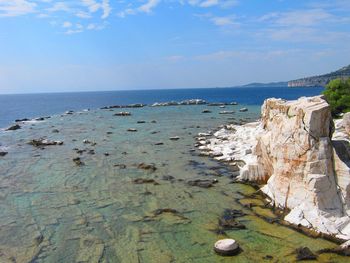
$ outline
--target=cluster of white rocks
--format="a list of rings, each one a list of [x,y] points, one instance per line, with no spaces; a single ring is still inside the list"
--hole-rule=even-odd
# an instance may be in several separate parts
[[[260,189],[271,199],[271,204],[281,208],[287,208],[291,211],[284,219],[292,224],[299,225],[346,240],[350,240],[350,135],[350,114],[345,114],[342,120],[337,120],[333,123],[329,106],[322,96],[308,98],[304,97],[294,101],[288,101],[273,98],[265,101],[262,107],[262,116],[261,121],[240,126],[229,125],[215,133],[213,137],[207,137],[203,140],[199,140],[199,149],[219,160],[224,160],[237,167],[237,180],[257,182],[264,186]]]

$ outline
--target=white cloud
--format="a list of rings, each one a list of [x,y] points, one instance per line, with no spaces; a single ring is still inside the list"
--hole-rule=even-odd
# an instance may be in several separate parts
[[[27,14],[35,12],[35,7],[36,9],[37,4],[31,1],[25,0],[0,0],[0,17],[5,17],[18,16]]]
[[[72,11],[70,7],[64,2],[55,2],[57,3],[53,3],[55,4],[49,8],[47,8],[47,11],[52,12],[70,12]]]
[[[308,10],[299,10],[287,12],[275,13],[266,14],[260,18],[260,21],[272,23],[279,26],[313,26],[321,23],[327,21],[333,17],[331,14],[324,10],[320,9],[312,9]]]
[[[217,0],[206,0],[202,2],[198,5],[201,7],[209,7],[214,6],[219,4],[219,1]]]
[[[81,0],[82,4],[88,8],[89,12],[93,13],[98,11],[99,10],[101,6],[99,2],[98,4],[95,0]]]
[[[109,0],[103,0],[102,2],[102,6],[103,14],[101,18],[104,19],[106,19],[110,14],[112,9],[109,3]]]
[[[105,28],[105,24],[101,25],[96,24],[92,23],[91,23],[85,28],[88,30],[101,30]]]
[[[62,25],[63,28],[68,28],[72,27],[72,23],[68,21],[65,21]]]
[[[69,30],[68,30],[64,33],[67,35],[71,35],[81,33],[83,32],[83,30],[77,29],[71,29]]]
[[[204,8],[207,8],[217,6],[221,8],[229,8],[238,5],[238,0],[188,0],[187,3],[193,6],[196,6]],[[180,1],[180,3],[184,4],[184,1]]]
[[[289,28],[271,28],[264,31],[259,34],[262,37],[267,37],[273,40],[277,41],[281,41],[299,43],[304,43],[311,42],[319,44],[320,43],[325,44],[344,43],[348,43],[350,40],[350,35],[344,32],[335,32],[320,28],[302,27],[291,27]]]
[[[147,0],[147,2],[136,8],[128,8],[118,13],[118,16],[122,18],[126,17],[128,15],[134,15],[138,13],[151,13],[154,8],[160,4],[161,0]]]
[[[214,17],[210,18],[210,21],[214,23],[214,24],[218,26],[221,26],[236,25],[234,24],[238,25],[238,24],[234,22],[233,17],[226,16],[228,17]]]
[[[89,19],[92,18],[92,15],[87,12],[81,11],[77,11],[75,15],[79,18],[85,19]]]
[[[347,24],[350,20],[346,17],[340,15],[336,12],[332,12],[332,8],[323,9],[319,7],[326,5],[326,0],[325,3],[318,5],[319,9],[315,4],[312,9],[296,10],[285,12],[275,12],[269,13],[259,18],[257,22],[264,23],[267,26],[256,35],[261,38],[265,38],[276,41],[282,41],[294,43],[320,43],[325,44],[339,41],[343,42],[348,41],[350,37],[344,32],[339,32],[332,30],[332,26],[342,24]]]
[[[102,10],[102,14],[101,18],[103,19],[106,19],[110,14],[112,9],[110,5],[109,0],[102,0],[102,2],[98,2],[95,0],[81,0],[82,5],[88,8],[89,13],[94,13],[100,10]]]
[[[140,12],[150,13],[154,7],[155,8],[160,2],[160,0],[148,0],[145,4],[141,5],[137,10]]]
[[[79,24],[75,24],[73,28],[73,25],[71,25],[67,31],[66,30],[65,34],[70,35],[81,33],[84,31],[84,27],[81,24],[77,23]]]

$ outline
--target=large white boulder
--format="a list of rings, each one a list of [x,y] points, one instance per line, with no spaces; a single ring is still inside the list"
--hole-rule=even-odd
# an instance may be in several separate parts
[[[277,207],[290,209],[290,213],[284,219],[293,224],[315,229],[317,231],[335,236],[346,240],[350,240],[350,114],[345,114],[343,120],[337,120],[333,124],[330,107],[321,95],[314,97],[303,97],[294,101],[288,101],[274,98],[266,100],[262,107],[262,117],[260,122],[251,123],[240,126],[235,125],[224,128],[215,133],[213,138],[206,140],[202,147],[208,154],[223,153],[215,159],[227,161],[239,167],[239,180],[257,182],[264,185],[261,189]]]
[[[346,239],[350,239],[350,220],[348,212],[350,201],[350,175],[348,151],[345,143],[331,140],[334,127],[329,105],[321,96],[307,98],[303,97],[295,101],[287,101],[279,99],[267,99],[262,107],[262,118],[263,132],[258,136],[254,154],[256,155],[258,169],[267,180],[265,185],[261,190],[269,196],[275,206],[292,210],[284,219],[294,224],[312,228],[320,232]],[[255,173],[247,174],[246,170],[241,170],[241,178],[255,181]]]

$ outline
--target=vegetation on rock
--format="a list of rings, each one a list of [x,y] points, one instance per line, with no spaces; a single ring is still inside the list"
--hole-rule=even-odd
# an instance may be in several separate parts
[[[350,111],[350,78],[349,78],[345,80],[343,79],[337,79],[333,80],[326,86],[326,90],[322,93],[325,95],[327,101],[330,105],[331,107],[332,115],[337,115],[337,114]]]

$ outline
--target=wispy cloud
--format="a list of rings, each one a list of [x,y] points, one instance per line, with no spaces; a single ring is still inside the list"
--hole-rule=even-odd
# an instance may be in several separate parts
[[[68,21],[65,21],[62,25],[63,28],[68,28],[72,27],[72,23]]]
[[[30,13],[34,13],[36,8],[37,4],[32,1],[22,0],[0,0],[0,17],[9,17],[25,15]]]
[[[63,2],[57,2],[55,3],[50,7],[46,9],[47,11],[52,13],[55,12],[71,12],[72,10],[67,3]]]
[[[128,8],[118,13],[118,16],[122,18],[126,17],[128,15],[135,15],[138,13],[151,13],[154,8],[158,6],[161,2],[161,0],[147,0],[147,2],[135,8]]]
[[[215,17],[211,17],[210,20],[212,23],[218,26],[225,26],[240,25],[237,22],[236,23],[233,16],[223,16],[219,17],[213,16]]]
[[[81,0],[82,4],[86,7],[88,8],[89,13],[94,13],[100,10],[102,10],[103,13],[101,17],[103,19],[105,19],[110,15],[112,8],[111,8],[109,0],[102,0],[102,2],[98,2],[95,0]]]
[[[216,6],[222,8],[229,8],[238,5],[238,0],[190,0],[186,1],[179,1],[183,4],[186,2],[189,4],[193,6],[196,6],[204,8],[214,7]]]
[[[323,22],[329,21],[333,16],[333,15],[322,9],[312,9],[308,10],[299,10],[287,12],[274,13],[270,13],[265,15],[260,18],[260,21],[272,23],[272,24],[282,26],[311,26],[316,25]]]
[[[73,26],[71,23],[67,25],[71,25],[67,28],[70,28],[64,33],[67,35],[69,35],[81,33],[84,31],[84,26],[79,23],[78,23],[74,25]]]
[[[309,5],[308,8],[283,12],[274,12],[268,13],[260,17],[257,21],[265,26],[256,35],[262,38],[268,38],[275,41],[283,41],[295,43],[320,43],[324,44],[339,41],[349,40],[350,36],[346,33],[338,30],[334,30],[334,26],[344,25],[350,22],[350,20],[338,13],[331,8],[325,8],[326,0],[325,2],[317,5],[315,4]],[[334,0],[336,6],[336,1],[339,5],[341,1]]]

